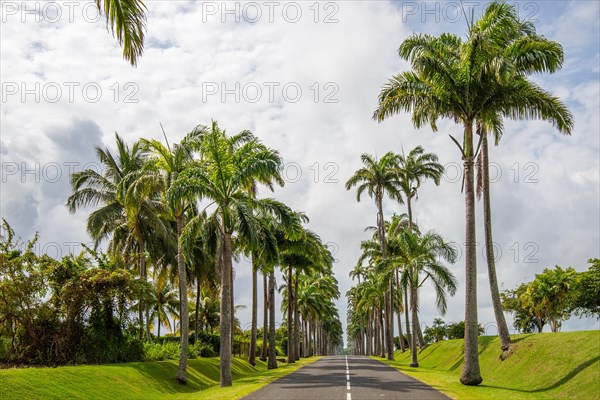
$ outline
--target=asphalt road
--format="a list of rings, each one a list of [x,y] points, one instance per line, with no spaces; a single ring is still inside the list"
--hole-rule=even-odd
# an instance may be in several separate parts
[[[432,388],[378,361],[367,357],[353,356],[335,356],[321,359],[268,385],[245,397],[244,400],[365,400],[369,399],[420,400],[448,400],[449,398]]]

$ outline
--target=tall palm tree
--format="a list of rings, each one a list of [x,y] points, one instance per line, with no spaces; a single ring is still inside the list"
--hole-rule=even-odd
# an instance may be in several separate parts
[[[419,289],[427,280],[431,280],[436,294],[436,304],[442,315],[447,311],[447,291],[452,295],[456,293],[457,281],[453,274],[443,265],[439,261],[439,257],[453,263],[456,259],[456,250],[443,239],[439,234],[430,231],[423,235],[407,231],[401,233],[399,237],[393,239],[398,241],[399,253],[393,260],[404,265],[401,280],[410,290],[410,306],[412,315],[413,333],[417,331],[418,293]],[[411,349],[411,367],[418,367],[416,334],[413,334]]]
[[[330,254],[324,247],[319,237],[313,232],[307,229],[301,229],[297,234],[293,236],[286,232],[280,230],[279,236],[280,261],[280,265],[287,275],[285,279],[286,284],[285,287],[286,301],[282,301],[282,309],[287,311],[288,339],[288,363],[294,363],[299,356],[297,346],[299,343],[299,323],[297,309],[297,301],[298,299],[297,288],[300,271],[306,273],[319,267],[331,260]],[[303,222],[308,222],[308,218],[299,212],[296,217]]]
[[[260,229],[260,221],[255,214],[256,210],[272,215],[279,223],[288,224],[293,219],[291,210],[283,204],[273,199],[257,199],[253,192],[256,188],[256,184],[263,184],[272,189],[273,183],[284,184],[280,174],[282,162],[279,154],[263,145],[248,131],[229,137],[214,121],[210,127],[204,131],[199,145],[200,161],[190,164],[185,171],[178,176],[176,182],[169,191],[169,198],[175,200],[192,194],[196,200],[208,200],[214,209],[208,219],[215,228],[219,238],[220,248],[217,259],[221,259],[221,314],[220,383],[223,387],[232,385],[231,365],[232,335],[232,238],[234,234],[247,238],[248,242],[255,243]],[[192,227],[197,223],[194,217],[185,228]]]
[[[400,177],[400,187],[406,199],[408,214],[408,228],[411,232],[413,228],[413,219],[412,200],[418,198],[418,191],[423,181],[429,179],[433,180],[435,184],[439,186],[444,171],[444,167],[439,163],[437,155],[433,153],[426,153],[422,146],[417,146],[406,155],[402,154],[398,156],[398,170]],[[424,339],[421,330],[420,325],[417,320],[417,327],[418,331],[413,333],[417,335],[422,348],[424,345]],[[405,291],[405,303],[408,304],[407,295]],[[412,340],[410,342],[412,347]]]
[[[143,52],[146,24],[146,12],[147,8],[142,0],[95,0],[99,12],[104,12],[106,19],[107,28],[110,27],[112,34],[116,37],[119,44],[123,46],[123,57],[130,62],[132,66],[136,66],[139,58]]]
[[[356,171],[352,177],[346,183],[346,189],[348,190],[357,185],[357,201],[360,201],[361,196],[366,190],[370,198],[374,198],[378,210],[377,219],[377,225],[379,236],[382,257],[385,259],[386,254],[385,247],[385,235],[383,205],[383,199],[386,194],[392,199],[402,203],[402,199],[399,185],[400,183],[396,171],[398,156],[388,151],[380,160],[377,160],[370,155],[362,153],[361,157],[364,167]],[[385,312],[386,324],[386,335],[387,357],[390,361],[394,359],[393,348],[393,316],[392,278],[390,275],[389,283],[386,293],[386,308]]]
[[[507,73],[502,78],[502,82],[507,82],[514,76],[525,76],[533,73],[554,72],[562,67],[564,57],[562,47],[557,43],[536,34],[535,28],[532,23],[519,21],[517,11],[512,7],[505,4],[493,4],[483,18],[477,21],[470,30],[469,35],[489,44],[486,47],[491,56],[510,64],[512,68],[506,68]],[[487,121],[483,120],[478,121],[478,133],[481,138],[481,149],[477,162],[477,196],[483,198],[483,209],[486,257],[491,295],[502,351],[508,350],[510,343],[510,337],[503,311],[498,287],[493,248],[492,223],[490,195],[489,168],[488,131],[493,135],[497,146],[502,133],[502,122],[499,115],[493,113]],[[546,113],[538,116],[554,123],[561,133],[570,134],[572,127],[572,118],[564,105],[560,102],[550,103]],[[514,25],[513,29],[505,30],[505,35],[501,37],[489,37],[489,28],[503,21],[508,21]],[[505,100],[510,104],[510,97]]]
[[[482,380],[479,366],[476,282],[476,262],[474,166],[476,151],[474,144],[474,128],[477,121],[498,121],[497,115],[510,118],[546,118],[561,106],[558,100],[522,76],[512,76],[505,81],[501,79],[514,65],[490,54],[486,46],[491,45],[505,45],[502,40],[512,29],[523,29],[523,25],[512,24],[510,16],[494,17],[499,14],[498,9],[502,4],[493,3],[485,10],[482,20],[489,19],[495,22],[487,26],[486,33],[491,42],[483,41],[481,35],[472,34],[465,40],[451,34],[443,34],[438,37],[427,35],[413,35],[404,41],[399,48],[400,57],[410,62],[413,70],[397,74],[385,85],[379,96],[379,106],[373,116],[380,121],[401,111],[412,111],[413,124],[419,128],[429,123],[433,130],[437,130],[437,119],[449,118],[463,125],[463,144],[452,138],[459,149],[464,163],[464,175],[466,256],[465,261],[466,280],[465,313],[465,359],[460,380],[465,385],[479,385]],[[560,126],[570,126],[569,118],[552,122]],[[570,118],[568,110],[561,114]]]
[[[263,270],[266,263],[275,263],[279,252],[277,245],[277,240],[271,228],[273,227],[273,222],[268,216],[261,220],[257,241],[253,247],[250,243],[252,278],[252,308],[251,333],[249,355],[249,362],[252,366],[256,364],[256,352],[258,324],[258,311],[257,307],[258,297],[258,274],[259,270]],[[263,340],[263,348],[264,360],[266,360],[266,351],[264,348],[266,345],[266,340]],[[266,322],[264,328],[266,333]],[[264,316],[266,319],[266,311]]]
[[[130,191],[134,193],[156,193],[160,196],[171,219],[175,221],[175,225],[177,245],[176,261],[179,286],[181,329],[180,340],[181,346],[178,370],[176,378],[179,383],[187,384],[187,361],[189,341],[189,315],[187,275],[188,271],[186,267],[185,258],[184,240],[182,234],[187,220],[196,212],[193,193],[179,190],[173,195],[174,187],[178,177],[193,160],[193,151],[199,139],[205,133],[205,127],[198,126],[185,136],[180,143],[170,146],[167,142],[166,146],[157,140],[143,140],[144,144],[150,153],[151,157],[144,171],[136,180]],[[139,194],[135,197],[142,197]]]

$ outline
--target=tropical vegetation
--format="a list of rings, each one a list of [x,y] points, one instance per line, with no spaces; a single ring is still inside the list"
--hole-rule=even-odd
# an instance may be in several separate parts
[[[71,175],[72,193],[66,202],[71,213],[88,212],[87,229],[93,240],[93,248],[86,247],[84,252],[57,260],[45,254],[35,254],[36,237],[24,244],[4,220],[0,257],[2,261],[0,272],[0,362],[12,364],[41,364],[49,365],[171,359],[178,353],[177,381],[187,383],[187,364],[190,357],[220,355],[220,386],[232,386],[232,355],[245,353],[254,365],[257,353],[267,354],[269,368],[277,368],[276,356],[287,356],[289,364],[308,356],[332,354],[342,348],[342,327],[334,302],[340,296],[332,268],[333,257],[318,235],[307,228],[308,217],[273,198],[258,196],[261,186],[271,190],[284,184],[281,174],[282,160],[277,151],[267,147],[249,130],[230,136],[214,122],[195,127],[178,143],[143,138],[129,145],[117,134],[115,149],[97,147],[96,152],[103,170],[88,169]],[[252,269],[269,275],[264,320],[259,343],[256,311],[249,332],[241,329],[235,310],[246,306],[233,304],[233,260],[242,254],[251,254]],[[282,307],[287,311],[287,330],[275,329],[275,270],[279,266],[285,273]],[[251,307],[256,310],[257,295]]]

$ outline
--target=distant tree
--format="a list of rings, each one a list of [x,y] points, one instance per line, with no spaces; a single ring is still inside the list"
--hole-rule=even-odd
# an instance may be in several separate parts
[[[439,318],[435,318],[432,327],[427,327],[424,331],[425,337],[425,341],[428,343],[434,342],[438,342],[445,339],[446,335],[446,330],[447,328],[445,322]]]
[[[546,322],[543,318],[538,319],[533,315],[530,312],[523,302],[526,291],[527,291],[528,283],[523,283],[516,289],[503,291],[500,295],[501,296],[503,309],[513,314],[513,325],[520,333],[532,333],[537,327],[540,332]]]
[[[589,259],[588,262],[591,265],[588,271],[578,274],[577,292],[574,304],[576,314],[580,316],[594,316],[598,319],[600,319],[600,259]]]
[[[464,321],[460,321],[460,322],[447,325],[446,332],[448,339],[464,339],[464,333],[465,325]],[[481,335],[484,331],[483,327],[479,323],[478,328],[478,335]]]
[[[538,317],[547,319],[551,327],[552,332],[559,332],[563,320],[569,319],[573,308],[577,275],[576,271],[570,267],[566,269],[556,266],[555,269],[546,269],[540,274],[536,275],[534,281],[529,284],[524,301],[526,306],[530,309],[531,313]]]

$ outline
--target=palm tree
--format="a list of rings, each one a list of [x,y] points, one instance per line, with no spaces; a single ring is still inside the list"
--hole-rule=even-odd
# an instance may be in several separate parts
[[[150,248],[169,243],[169,229],[162,218],[163,208],[160,202],[148,196],[131,196],[130,190],[137,175],[144,167],[147,158],[141,142],[136,142],[129,146],[119,135],[115,134],[117,152],[113,154],[109,148],[96,148],[97,157],[103,166],[103,174],[91,169],[71,174],[70,181],[73,192],[67,201],[67,206],[72,214],[81,208],[101,206],[90,214],[87,220],[87,230],[97,247],[102,241],[109,239],[108,251],[113,254],[124,254],[127,262],[134,255],[138,265],[138,274],[143,281],[147,279],[146,262],[146,252]],[[144,308],[143,302],[139,301],[139,309],[140,339],[143,335],[144,327],[142,312]]]
[[[199,317],[199,329],[204,331],[213,333],[215,328],[219,326],[220,316],[220,302],[218,298],[218,289],[215,287],[202,287],[200,293],[200,297],[198,313]]]
[[[196,212],[193,194],[187,191],[177,190],[174,196],[173,192],[180,187],[174,188],[178,177],[193,160],[192,152],[198,140],[205,133],[205,127],[198,126],[185,136],[179,144],[174,144],[172,148],[167,142],[166,146],[156,140],[143,140],[144,145],[151,153],[151,158],[143,173],[138,177],[130,190],[134,193],[156,193],[160,195],[170,217],[175,221],[177,246],[176,264],[178,273],[181,327],[180,341],[181,345],[178,371],[176,378],[179,383],[187,384],[187,361],[189,341],[189,310],[188,299],[187,270],[185,260],[183,231],[187,219]]]
[[[155,278],[153,282],[153,290],[150,302],[151,314],[151,320],[157,319],[157,335],[160,339],[161,324],[165,326],[171,331],[174,331],[169,318],[170,315],[178,315],[179,307],[178,295],[164,273],[155,274]]]
[[[112,34],[116,37],[119,44],[123,46],[123,57],[130,62],[132,66],[136,66],[138,59],[142,54],[143,50],[146,25],[146,12],[147,8],[142,0],[95,0],[99,12],[103,11],[106,18],[107,29],[110,26]]]
[[[214,209],[208,219],[211,226],[215,227],[219,241],[219,252],[217,258],[221,260],[221,307],[220,382],[222,387],[232,385],[231,367],[232,333],[232,235],[236,233],[251,243],[256,243],[261,224],[255,213],[257,209],[265,214],[271,214],[279,223],[288,224],[292,219],[291,209],[274,199],[257,199],[253,192],[256,188],[256,184],[264,184],[271,188],[274,182],[282,185],[283,181],[280,175],[282,161],[277,152],[264,146],[248,130],[230,137],[213,122],[210,128],[204,130],[199,146],[201,161],[190,164],[185,171],[178,176],[176,182],[169,191],[169,198],[174,200],[193,195],[199,201],[206,199]],[[192,218],[186,227],[192,232],[197,218]]]
[[[536,34],[535,28],[531,23],[518,21],[518,14],[514,8],[503,4],[495,4],[490,6],[490,11],[486,13],[487,18],[479,19],[470,30],[470,36],[478,36],[480,40],[496,44],[487,47],[493,57],[500,58],[505,62],[511,63],[513,67],[503,80],[508,82],[512,75],[525,76],[532,73],[548,72],[552,73],[561,68],[564,60],[562,47],[557,43]],[[483,195],[483,205],[485,244],[488,273],[491,295],[502,351],[508,350],[510,343],[510,337],[503,311],[498,287],[493,246],[489,177],[488,124],[492,126],[491,132],[495,137],[496,146],[502,134],[501,127],[502,123],[499,115],[492,115],[488,121],[478,121],[478,133],[481,138],[481,149],[477,162],[478,179],[477,184],[477,194],[479,198]],[[570,134],[572,127],[572,118],[563,103],[559,102],[550,102],[545,114],[538,117],[553,122],[559,129],[561,133]],[[509,34],[502,38],[502,43],[498,43],[500,38],[487,36],[490,26],[497,24],[501,18],[516,25]],[[508,105],[511,99],[507,98]]]
[[[463,144],[452,138],[459,149],[464,163],[464,181],[466,232],[466,256],[465,260],[466,282],[465,321],[465,360],[460,380],[465,385],[477,385],[482,382],[478,357],[478,323],[477,319],[475,221],[474,176],[473,166],[476,153],[473,139],[474,127],[478,120],[487,123],[500,120],[496,116],[515,118],[547,118],[552,112],[560,107],[559,101],[522,76],[511,76],[504,82],[501,78],[515,66],[508,62],[503,62],[487,50],[488,45],[501,46],[506,44],[503,40],[511,29],[523,29],[524,24],[512,24],[512,17],[499,16],[498,8],[503,4],[493,3],[487,7],[482,20],[493,21],[485,28],[486,37],[470,33],[466,41],[454,35],[446,34],[436,37],[429,35],[414,35],[405,40],[398,49],[400,57],[411,62],[412,71],[403,72],[393,77],[380,93],[379,106],[373,116],[380,121],[398,112],[412,110],[413,124],[419,128],[429,123],[433,130],[437,130],[437,119],[449,118],[463,125]],[[560,126],[570,126],[570,118],[553,121]],[[570,117],[569,111],[564,110],[563,115]]]
[[[400,177],[400,187],[405,197],[408,211],[408,229],[412,231],[413,225],[412,198],[418,199],[417,193],[422,182],[431,178],[438,187],[445,168],[438,162],[437,154],[432,153],[425,153],[423,147],[417,146],[409,152],[407,156],[403,154],[399,155],[398,160],[398,170]],[[417,327],[418,331],[413,333],[417,335],[420,343],[420,347],[424,347],[424,339],[421,330],[420,325],[417,320]],[[408,304],[407,295],[405,291],[405,303]]]
[[[346,189],[348,190],[357,185],[357,201],[360,201],[361,194],[367,191],[369,197],[376,199],[375,200],[378,211],[377,218],[377,225],[382,256],[384,260],[386,255],[385,246],[385,235],[383,205],[383,199],[385,195],[402,203],[402,199],[399,185],[400,183],[396,171],[398,156],[388,151],[379,161],[367,154],[362,154],[361,157],[364,167],[356,171],[352,177],[346,183]],[[388,288],[386,291],[386,308],[385,312],[386,324],[386,337],[387,357],[390,361],[394,359],[393,348],[393,314],[392,279],[390,275]]]
[[[422,146],[417,146],[409,152],[407,156],[403,154],[398,156],[398,172],[400,176],[400,189],[405,197],[408,210],[408,228],[412,231],[413,220],[412,205],[412,199],[417,197],[417,192],[424,180],[431,179],[439,186],[444,171],[444,167],[438,161],[437,155],[433,153],[426,153]]]
[[[187,275],[189,279],[190,284],[195,283],[196,287],[195,297],[194,318],[194,322],[195,342],[198,338],[200,323],[200,314],[202,289],[205,288],[215,292],[218,285],[218,273],[214,257],[214,253],[215,249],[210,247],[205,241],[203,235],[199,234],[192,237],[189,235],[183,238],[184,258],[186,262]],[[200,213],[199,220],[204,222],[206,219],[206,213]],[[200,228],[207,228],[201,225]]]
[[[288,363],[294,363],[299,357],[298,350],[299,342],[299,332],[298,295],[297,291],[300,272],[308,273],[324,265],[331,264],[332,257],[322,243],[320,238],[313,232],[307,229],[303,229],[291,236],[289,231],[280,231],[278,235],[280,253],[279,258],[281,267],[287,273],[285,289],[287,300],[282,301],[282,310],[287,311],[288,336]],[[302,213],[297,213],[297,220],[308,223],[308,219]]]
[[[403,284],[409,288],[410,294],[410,306],[412,314],[413,332],[416,332],[418,305],[418,290],[427,280],[431,280],[436,294],[436,304],[443,316],[447,308],[447,298],[446,289],[452,295],[456,293],[457,281],[453,274],[443,265],[439,261],[440,257],[452,263],[456,261],[456,251],[452,246],[445,242],[439,234],[431,231],[423,235],[409,231],[401,232],[399,237],[393,239],[398,241],[399,253],[393,260],[404,265],[401,280]],[[413,333],[411,349],[411,367],[418,367],[416,334]]]
[[[272,230],[273,222],[268,216],[261,220],[260,231],[255,246],[250,249],[252,267],[252,308],[251,331],[249,358],[249,363],[254,366],[256,363],[256,354],[258,315],[257,305],[258,297],[258,274],[259,270],[264,270],[265,263],[273,263],[277,259],[279,251],[277,245],[277,240]],[[263,350],[264,360],[266,360],[266,341],[263,336]],[[267,324],[265,321],[264,325],[265,333]],[[264,316],[266,320],[266,310]]]

